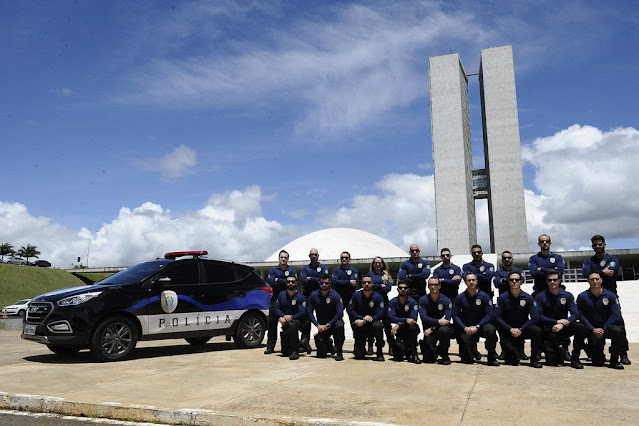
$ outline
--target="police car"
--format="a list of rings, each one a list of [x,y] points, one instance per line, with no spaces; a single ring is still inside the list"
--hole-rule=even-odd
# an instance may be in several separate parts
[[[206,251],[167,252],[163,258],[142,263],[117,273],[93,285],[61,289],[37,296],[30,301],[21,338],[45,344],[55,353],[68,355],[87,347],[97,359],[103,361],[115,361],[127,358],[135,348],[137,341],[177,338],[183,338],[192,345],[203,345],[213,336],[225,335],[243,349],[258,347],[264,339],[272,288],[249,266],[204,258]]]

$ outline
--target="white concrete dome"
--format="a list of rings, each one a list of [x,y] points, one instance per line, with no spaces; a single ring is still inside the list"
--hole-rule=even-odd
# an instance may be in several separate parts
[[[350,253],[352,259],[366,259],[378,256],[385,258],[407,257],[408,253],[390,242],[378,236],[368,232],[350,228],[329,228],[318,231],[312,232],[294,240],[275,252],[264,261],[269,262],[277,262],[280,250],[285,250],[290,254],[289,261],[309,261],[308,254],[311,248],[316,248],[319,253],[320,261],[338,259],[341,252],[346,251]]]

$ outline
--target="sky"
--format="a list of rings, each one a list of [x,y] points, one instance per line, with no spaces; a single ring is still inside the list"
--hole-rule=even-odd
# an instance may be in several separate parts
[[[397,1],[186,1],[182,2],[64,1],[0,2],[0,83],[0,169],[4,177],[0,192],[0,243],[37,246],[41,257],[64,269],[80,261],[91,266],[129,266],[174,250],[207,249],[212,257],[248,262],[262,261],[294,238],[328,227],[351,227],[374,233],[403,248],[418,242],[424,255],[435,254],[436,245],[428,67],[428,57],[458,52],[467,73],[478,72],[481,49],[510,44],[514,55],[529,246],[534,251],[538,234],[550,233],[555,250],[587,249],[593,234],[605,235],[609,248],[639,248],[639,179],[635,170],[639,154],[639,4],[635,2],[563,1]],[[468,77],[474,168],[484,167],[478,77]],[[486,201],[477,201],[478,243],[489,246]]]

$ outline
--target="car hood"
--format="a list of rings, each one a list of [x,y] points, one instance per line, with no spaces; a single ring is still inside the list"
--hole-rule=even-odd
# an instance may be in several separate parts
[[[59,289],[39,295],[33,298],[30,302],[41,301],[56,301],[67,297],[94,291],[102,291],[114,288],[114,286],[96,285],[88,285],[90,286],[82,285],[84,286],[79,286]]]

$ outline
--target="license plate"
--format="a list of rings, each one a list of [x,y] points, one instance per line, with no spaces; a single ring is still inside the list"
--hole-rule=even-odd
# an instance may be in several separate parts
[[[36,326],[34,325],[25,324],[24,327],[23,334],[26,335],[35,335],[36,331]]]

